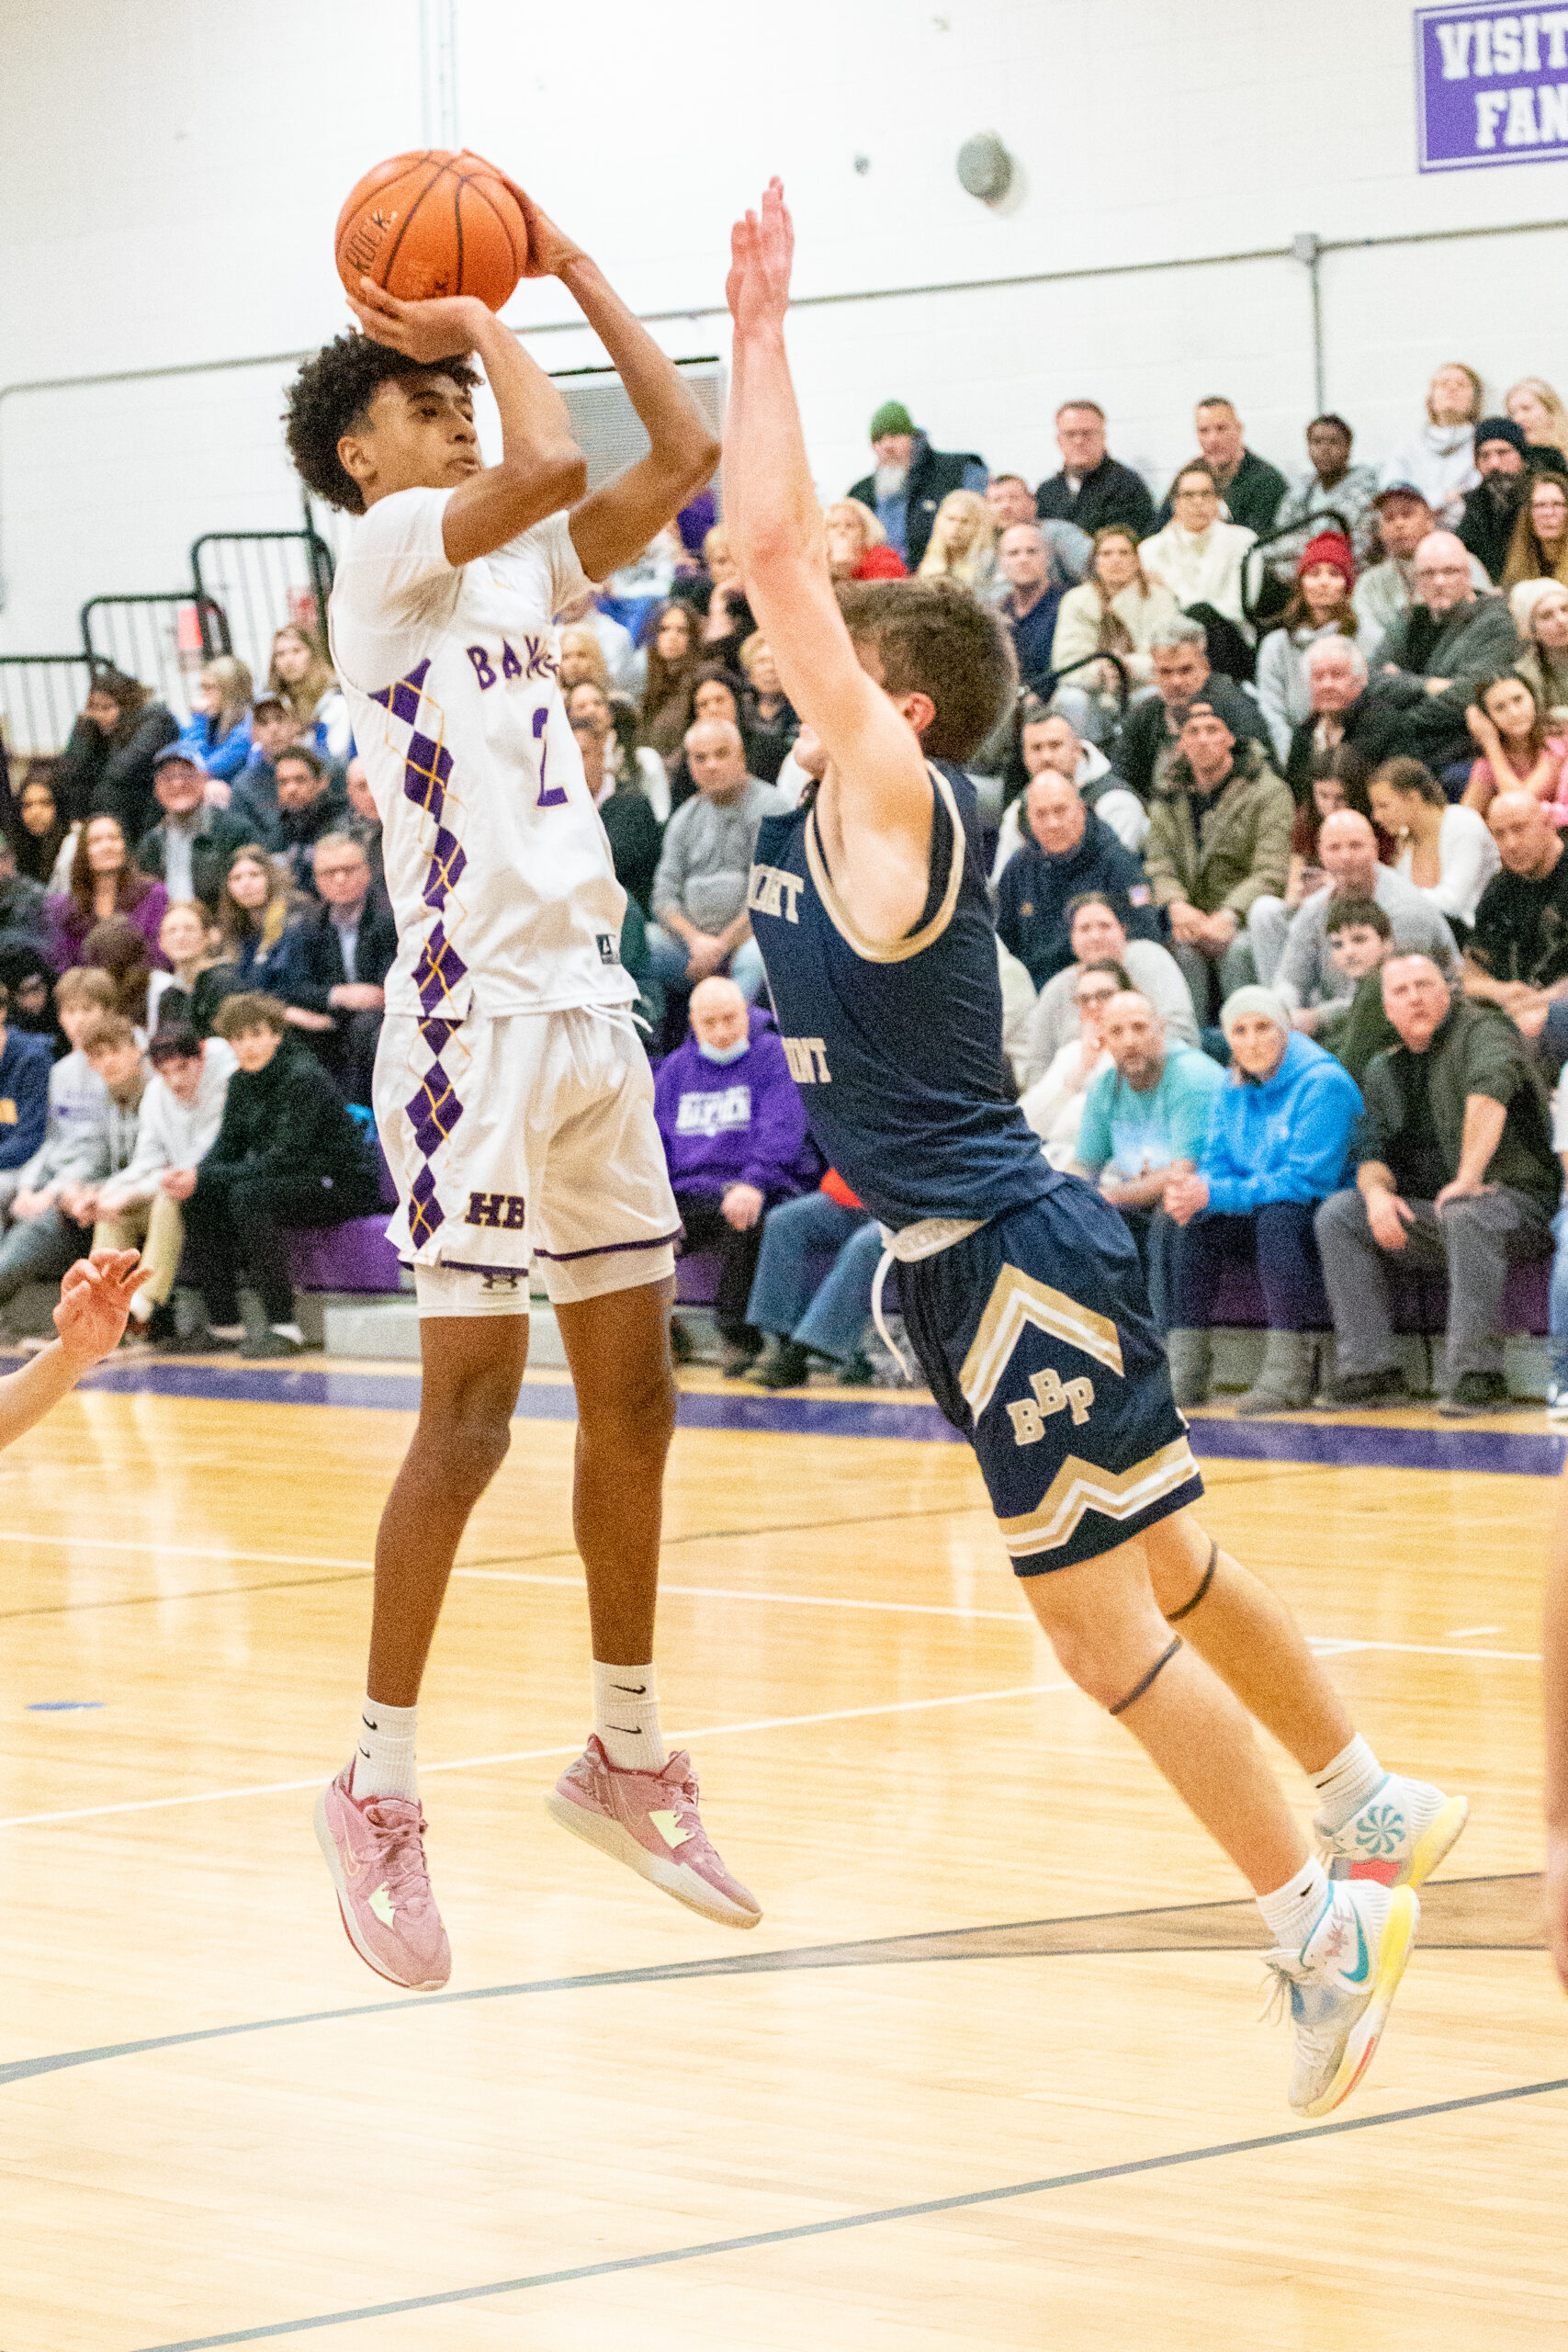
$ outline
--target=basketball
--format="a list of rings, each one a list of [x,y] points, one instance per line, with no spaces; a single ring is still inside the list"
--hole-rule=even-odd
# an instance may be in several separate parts
[[[510,299],[527,262],[526,223],[515,198],[493,165],[468,151],[423,151],[403,153],[374,166],[356,184],[340,212],[335,233],[335,260],[344,286],[353,294],[365,276],[397,298],[414,301],[459,295],[476,296],[495,312]]]

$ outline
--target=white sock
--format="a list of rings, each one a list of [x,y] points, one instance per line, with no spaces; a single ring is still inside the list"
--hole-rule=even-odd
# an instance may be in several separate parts
[[[1329,1836],[1337,1830],[1376,1792],[1387,1776],[1366,1740],[1359,1735],[1313,1779],[1319,1800],[1319,1820]]]
[[[147,1288],[143,1286],[133,1295],[130,1308],[130,1317],[139,1324],[148,1321],[154,1310],[155,1302],[149,1295]]]
[[[1314,1856],[1288,1882],[1274,1893],[1257,1896],[1258,1907],[1280,1950],[1297,1953],[1304,1946],[1331,1896],[1330,1885],[1322,1862]]]
[[[301,1347],[304,1343],[302,1329],[296,1322],[272,1323],[269,1328],[274,1334],[284,1338]]]
[[[220,1339],[227,1339],[243,1340],[246,1335],[246,1326],[243,1323],[232,1325],[209,1325],[210,1336]]]
[[[414,1740],[418,1706],[399,1708],[374,1702],[367,1694],[364,1700],[351,1787],[352,1795],[362,1802],[368,1796],[389,1795],[418,1801]]]
[[[613,1766],[658,1771],[668,1759],[660,1724],[656,1679],[652,1665],[621,1666],[592,1661],[594,1730]]]

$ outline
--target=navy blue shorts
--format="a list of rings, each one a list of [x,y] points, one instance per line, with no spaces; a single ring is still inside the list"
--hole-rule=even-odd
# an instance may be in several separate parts
[[[1171,1392],[1164,1348],[1154,1322],[1134,1242],[1119,1215],[1088,1184],[1069,1179],[1032,1204],[991,1219],[961,1243],[898,1270],[900,1300],[908,1334],[943,1415],[973,1443],[1016,1574],[1043,1573],[1108,1552],[1201,1495],[1201,1480]]]

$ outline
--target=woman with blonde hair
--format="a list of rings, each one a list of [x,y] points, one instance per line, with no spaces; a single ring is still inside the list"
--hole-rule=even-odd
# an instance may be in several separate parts
[[[997,528],[982,494],[962,488],[949,492],[939,505],[925,554],[919,566],[919,577],[948,577],[985,600],[997,576]]]
[[[1552,579],[1523,582],[1510,592],[1509,605],[1523,648],[1515,666],[1519,675],[1529,684],[1555,731],[1568,731],[1568,587]]]
[[[353,739],[346,701],[318,635],[302,624],[288,624],[274,632],[269,657],[267,691],[283,702],[302,730],[312,729],[317,748],[332,762],[347,760]]]
[[[253,697],[253,677],[247,665],[231,653],[213,658],[203,666],[191,698],[193,716],[178,740],[209,776],[230,786],[247,763],[251,751],[250,707]]]
[[[1151,643],[1154,633],[1179,617],[1180,608],[1173,591],[1144,571],[1136,533],[1127,525],[1107,524],[1095,532],[1087,577],[1064,595],[1058,612],[1051,655],[1052,669],[1057,673],[1098,652],[1118,655],[1128,675],[1130,690],[1150,685],[1153,676]],[[1067,684],[1085,693],[1113,694],[1117,681],[1108,663],[1098,670],[1075,670]]]
[[[608,695],[610,684],[608,663],[595,630],[585,625],[572,625],[562,628],[558,634],[558,684],[564,696],[576,685],[585,682],[593,683]]]
[[[1507,593],[1523,581],[1544,579],[1568,583],[1568,481],[1555,472],[1535,472],[1516,518],[1499,585]]]
[[[874,511],[856,498],[845,498],[830,503],[823,513],[830,571],[836,581],[907,577],[907,567],[896,550],[887,545],[886,529]]]
[[[1480,479],[1473,458],[1473,427],[1483,413],[1484,387],[1479,373],[1463,362],[1448,362],[1436,368],[1427,393],[1425,424],[1382,465],[1381,480],[1384,488],[1402,481],[1417,487],[1432,510],[1436,526],[1454,530],[1461,517],[1464,498]]]
[[[295,897],[262,845],[250,843],[237,847],[231,859],[218,909],[218,924],[224,961],[236,968],[235,992],[266,990],[276,977],[286,931],[295,909]]]
[[[1529,376],[1518,380],[1505,395],[1504,412],[1520,426],[1531,449],[1552,449],[1568,461],[1568,410],[1553,387],[1543,378]]]

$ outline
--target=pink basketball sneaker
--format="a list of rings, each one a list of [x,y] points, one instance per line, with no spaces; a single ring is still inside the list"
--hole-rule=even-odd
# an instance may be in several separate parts
[[[752,1894],[729,1873],[705,1831],[697,1809],[698,1787],[687,1753],[676,1752],[658,1773],[612,1766],[598,1737],[591,1735],[585,1753],[565,1771],[546,1802],[547,1810],[560,1826],[626,1865],[708,1919],[739,1928],[753,1928],[763,1915]]]
[[[353,1946],[376,1973],[411,1989],[437,1989],[446,1984],[451,1969],[448,1939],[432,1892],[423,1846],[425,1820],[417,1802],[386,1795],[356,1800],[351,1792],[352,1761],[318,1798],[314,1816],[315,1831],[335,1888],[344,1928]]]

